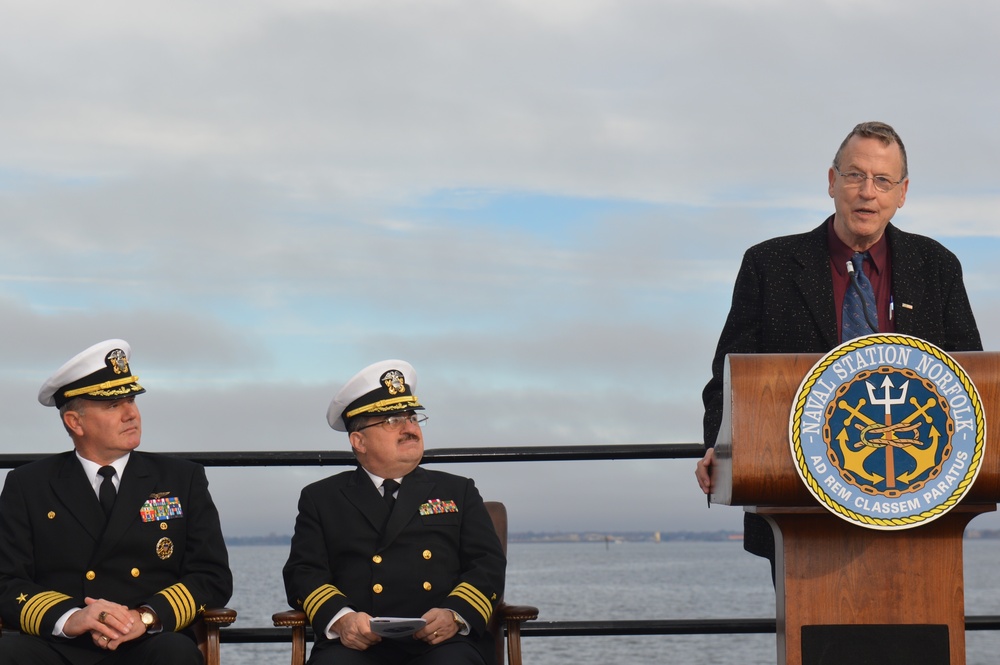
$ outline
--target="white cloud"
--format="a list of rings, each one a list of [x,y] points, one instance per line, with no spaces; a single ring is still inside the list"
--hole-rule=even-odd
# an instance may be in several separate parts
[[[0,309],[7,343],[0,351],[4,452],[62,449],[67,443],[53,416],[34,401],[39,383],[74,352],[99,339],[121,335],[133,343],[138,371],[148,377],[146,446],[153,450],[309,448],[339,445],[321,418],[333,390],[364,363],[401,355],[417,364],[435,411],[429,446],[696,441],[700,434],[700,397],[743,250],[768,237],[812,229],[831,211],[825,176],[836,147],[855,122],[881,118],[897,126],[908,146],[912,185],[898,225],[939,238],[960,255],[986,347],[1000,348],[996,261],[997,93],[989,84],[998,55],[998,6],[971,3],[742,1],[430,2],[317,0],[83,5],[57,0],[22,3],[0,0],[0,125],[5,149],[0,156]],[[533,529],[634,523],[660,529],[739,525],[739,509],[705,510],[687,460],[661,463],[578,463],[556,480],[548,465],[476,465],[466,468]],[[266,485],[267,471],[213,470],[213,485],[237,534],[288,527],[298,486],[326,470],[289,470],[252,508],[245,487]],[[572,493],[585,487],[565,508],[551,496]],[[619,511],[639,503],[663,509]],[[663,474],[647,487],[649,468]]]

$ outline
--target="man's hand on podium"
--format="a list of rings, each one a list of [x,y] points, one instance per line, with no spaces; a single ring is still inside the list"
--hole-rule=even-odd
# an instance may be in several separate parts
[[[708,506],[711,507],[712,475],[712,466],[714,462],[714,448],[708,448],[705,453],[702,459],[697,462],[695,474],[700,487],[707,496]]]

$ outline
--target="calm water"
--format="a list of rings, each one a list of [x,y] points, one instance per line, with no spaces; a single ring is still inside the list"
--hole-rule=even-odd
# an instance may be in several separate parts
[[[561,544],[510,544],[506,598],[513,603],[539,606],[541,620],[608,620],[774,617],[775,608],[768,563],[744,552],[739,543],[683,543]],[[627,656],[628,663],[703,665],[774,665],[776,657],[774,634],[750,635],[524,638],[522,643],[526,665],[605,665]],[[239,611],[238,627],[271,626],[270,614],[286,608],[279,571],[288,552],[286,547],[232,547],[230,551],[237,588],[230,606]],[[966,613],[977,615],[1000,614],[1000,569],[996,563],[1000,540],[968,541],[965,545],[966,587]],[[223,645],[223,664],[270,665],[289,662],[289,645]],[[967,633],[967,665],[992,665],[1000,661],[1000,632],[975,631]]]

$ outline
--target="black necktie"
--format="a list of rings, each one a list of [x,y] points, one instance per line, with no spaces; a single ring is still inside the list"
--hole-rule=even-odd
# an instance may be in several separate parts
[[[112,479],[115,473],[115,469],[111,466],[105,466],[100,468],[98,472],[103,478],[99,491],[99,500],[106,516],[110,516],[116,497],[116,490]]]
[[[851,261],[854,270],[850,274],[850,283],[845,294],[842,316],[842,343],[860,336],[879,332],[878,317],[872,285],[865,273],[863,267],[867,253],[854,252]]]
[[[401,484],[392,479],[385,479],[382,484],[383,492],[383,498],[390,513],[391,513],[395,502],[394,494]]]

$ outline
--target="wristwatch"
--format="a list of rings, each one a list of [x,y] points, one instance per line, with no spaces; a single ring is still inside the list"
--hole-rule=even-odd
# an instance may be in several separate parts
[[[140,607],[138,610],[141,621],[145,627],[147,632],[151,631],[157,625],[157,617],[151,609],[147,607]]]
[[[468,627],[464,620],[460,617],[458,613],[452,610],[453,620],[457,627],[460,634],[464,634],[463,631],[467,631]]]

